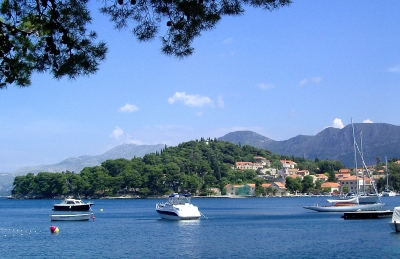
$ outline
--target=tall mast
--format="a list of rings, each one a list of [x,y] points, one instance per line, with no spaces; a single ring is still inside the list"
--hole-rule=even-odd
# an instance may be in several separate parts
[[[389,190],[389,186],[388,181],[389,174],[388,167],[387,158],[385,155],[386,169],[386,178],[387,182],[386,185],[386,189]]]
[[[360,154],[362,158],[363,156],[363,147],[362,142],[363,144],[362,139],[363,141],[362,135],[362,131],[360,131],[360,146],[361,150]],[[364,196],[366,194],[365,191],[365,175],[364,170],[362,170],[363,184],[363,192]]]
[[[353,122],[353,119],[351,118],[352,131],[353,137],[354,156],[355,166],[356,185],[356,193],[357,197],[359,193],[359,183],[358,179],[357,164],[357,160],[356,143],[355,134]]]

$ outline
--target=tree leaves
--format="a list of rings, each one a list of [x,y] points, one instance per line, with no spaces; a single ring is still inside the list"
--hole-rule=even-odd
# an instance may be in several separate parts
[[[92,21],[87,4],[89,0],[42,0],[38,1],[22,0],[2,0],[0,7],[0,89],[12,84],[22,87],[29,86],[32,73],[49,71],[58,79],[66,76],[73,79],[79,76],[93,74],[98,70],[99,64],[106,58],[107,48],[104,42],[96,42],[96,33],[87,31],[87,27]],[[194,51],[192,44],[194,39],[204,31],[213,29],[223,16],[243,14],[245,5],[271,10],[290,5],[291,0],[124,0],[103,0],[104,5],[99,9],[114,23],[116,30],[132,26],[132,32],[139,41],[147,41],[155,38],[162,28],[166,32],[160,37],[164,54],[180,58],[189,57]]]

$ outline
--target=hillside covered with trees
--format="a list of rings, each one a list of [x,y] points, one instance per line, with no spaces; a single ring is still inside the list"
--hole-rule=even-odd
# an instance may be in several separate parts
[[[147,154],[141,158],[106,160],[100,166],[86,167],[80,173],[70,172],[41,172],[37,174],[29,173],[27,175],[15,177],[12,195],[17,198],[50,198],[69,195],[95,198],[126,195],[137,197],[161,196],[173,192],[189,192],[199,195],[208,195],[212,187],[219,188],[224,195],[224,186],[228,184],[236,184],[255,183],[257,195],[265,195],[266,191],[260,186],[266,181],[262,178],[257,176],[257,171],[249,169],[245,170],[234,169],[234,164],[239,161],[254,162],[254,156],[261,156],[270,161],[272,168],[281,169],[282,167],[280,160],[289,159],[297,163],[298,168],[302,170],[308,170],[311,174],[324,173],[334,180],[334,172],[344,167],[339,161],[319,160],[312,161],[297,157],[282,156],[269,151],[253,147],[248,145],[242,146],[223,141],[203,139],[182,143],[175,147],[166,147],[159,152]],[[311,192],[318,193],[322,191],[319,183],[313,183],[310,176],[305,176],[304,179],[296,179],[288,181],[286,186],[289,191],[301,190],[303,192]],[[395,189],[399,191],[400,175],[400,165],[393,165],[390,177],[397,180],[393,182]],[[379,182],[378,187],[384,188],[385,180]]]

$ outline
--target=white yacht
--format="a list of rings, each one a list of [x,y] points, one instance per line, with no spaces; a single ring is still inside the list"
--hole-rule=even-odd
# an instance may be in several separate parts
[[[197,206],[194,206],[191,202],[191,194],[181,194],[173,193],[168,197],[168,201],[164,203],[160,203],[156,204],[156,210],[160,216],[164,219],[183,220],[198,219],[202,216]]]

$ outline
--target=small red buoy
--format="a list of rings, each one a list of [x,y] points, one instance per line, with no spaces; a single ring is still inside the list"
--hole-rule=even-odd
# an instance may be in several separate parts
[[[95,220],[95,216],[93,214],[92,219],[93,220]]]
[[[58,227],[54,226],[51,226],[50,229],[51,233],[58,233],[59,231]]]

